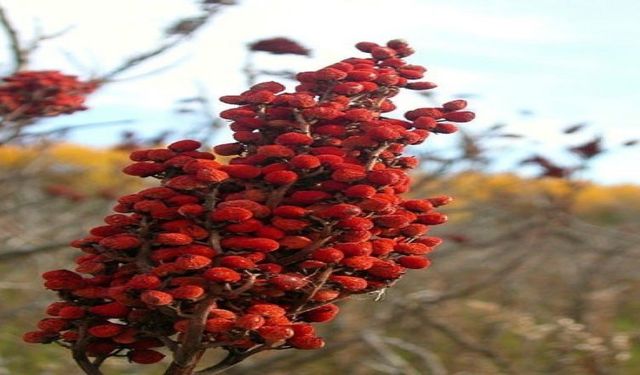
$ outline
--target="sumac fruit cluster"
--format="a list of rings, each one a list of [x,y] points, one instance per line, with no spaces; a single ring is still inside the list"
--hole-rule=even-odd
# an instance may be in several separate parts
[[[336,302],[354,294],[377,292],[390,286],[408,270],[429,267],[428,255],[442,240],[428,235],[429,227],[443,223],[448,219],[436,209],[452,200],[445,195],[422,199],[404,199],[401,195],[409,190],[410,180],[407,171],[417,166],[417,158],[403,155],[406,146],[420,144],[432,133],[451,133],[457,129],[453,123],[473,120],[464,100],[455,100],[436,108],[420,108],[406,112],[404,120],[384,115],[397,108],[391,100],[401,89],[426,90],[436,87],[432,82],[420,81],[427,69],[404,61],[413,51],[404,41],[392,40],[384,46],[366,42],[357,45],[368,57],[349,58],[318,70],[298,73],[296,91],[286,94],[284,85],[274,82],[260,82],[241,94],[221,97],[222,102],[235,105],[219,114],[230,122],[235,142],[216,146],[212,152],[202,150],[199,141],[180,140],[165,148],[133,151],[126,175],[157,178],[161,184],[121,198],[103,225],[93,228],[88,236],[71,243],[84,253],[76,259],[76,270],[54,270],[43,274],[46,288],[57,291],[61,300],[50,305],[37,331],[26,333],[24,339],[35,344],[60,341],[89,357],[127,355],[135,363],[154,363],[165,356],[156,349],[165,346],[185,363],[194,359],[184,351],[220,347],[234,354],[278,348],[316,349],[325,345],[311,324],[331,321],[339,311]],[[215,154],[232,158],[225,166],[215,160]]]

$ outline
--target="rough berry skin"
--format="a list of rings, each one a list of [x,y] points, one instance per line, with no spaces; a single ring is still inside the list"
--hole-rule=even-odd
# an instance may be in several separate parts
[[[430,227],[448,221],[438,209],[452,200],[446,195],[423,199],[404,199],[410,185],[409,170],[417,166],[417,159],[402,154],[407,146],[423,143],[431,132],[450,133],[458,129],[451,122],[462,123],[473,119],[464,100],[454,100],[437,107],[408,110],[402,120],[386,115],[396,107],[390,100],[403,89],[430,90],[436,85],[421,80],[427,69],[404,61],[413,51],[405,41],[393,40],[384,45],[368,42],[359,43],[356,48],[369,54],[367,58],[350,58],[313,71],[299,73],[295,92],[284,92],[285,87],[275,82],[262,82],[237,95],[227,95],[220,99],[233,106],[219,115],[228,120],[237,142],[214,146],[215,154],[228,157],[226,166],[215,160],[213,152],[200,151],[199,141],[180,140],[164,148],[134,151],[131,156],[132,163],[124,169],[125,174],[159,179],[159,185],[119,198],[113,214],[85,237],[71,243],[84,253],[76,259],[77,271],[55,270],[44,273],[45,287],[59,292],[61,300],[47,307],[48,316],[37,324],[39,330],[24,334],[26,343],[47,343],[60,340],[70,345],[80,345],[86,355],[126,356],[134,363],[149,364],[162,360],[163,354],[154,350],[172,341],[180,347],[216,346],[237,353],[250,349],[319,349],[325,344],[310,324],[334,320],[340,309],[330,302],[387,288],[408,271],[430,266],[429,255],[443,240],[427,236]],[[253,51],[307,54],[305,50],[279,38],[253,43]],[[0,85],[0,112],[5,99]]]
[[[298,349],[307,350],[319,349],[324,347],[325,343],[323,339],[318,337],[308,336],[301,336],[297,337],[293,337],[288,340],[289,344]]]
[[[263,326],[257,329],[257,333],[268,342],[275,342],[293,337],[294,333],[292,329],[288,327],[278,326]]]
[[[168,293],[160,291],[154,290],[150,290],[142,293],[141,296],[141,301],[151,306],[160,306],[169,305],[173,301],[173,297]]]
[[[216,282],[236,282],[241,279],[241,275],[237,272],[229,268],[223,267],[216,267],[209,269],[205,272],[203,276],[208,280]]]

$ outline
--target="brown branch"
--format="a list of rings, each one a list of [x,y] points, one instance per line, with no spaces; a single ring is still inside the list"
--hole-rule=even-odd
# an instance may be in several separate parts
[[[477,282],[471,283],[453,290],[452,291],[433,296],[433,292],[428,293],[418,292],[408,295],[409,299],[416,298],[427,304],[434,304],[449,300],[468,296],[477,292],[483,289],[497,284],[497,282],[507,277],[516,271],[529,259],[529,255],[533,254],[530,251],[537,239],[543,238],[548,229],[544,226],[540,226],[529,232],[522,235],[518,235],[514,236],[514,240],[521,238],[520,244],[521,252],[512,259],[504,264],[496,271]],[[504,254],[510,253],[513,245],[508,242],[501,251],[496,255],[491,258],[498,259]]]
[[[36,28],[36,35],[35,39],[31,41],[29,46],[26,50],[27,53],[30,54],[37,50],[41,42],[53,39],[60,37],[70,31],[75,26],[69,26],[62,29],[58,31],[49,34],[45,34],[38,28]]]
[[[250,274],[249,277],[246,282],[245,282],[240,286],[236,288],[229,291],[228,295],[231,297],[235,297],[252,288],[258,276],[254,274]]]
[[[80,368],[88,375],[103,375],[103,374],[96,365],[92,364],[89,360],[86,354],[86,348],[88,343],[89,337],[87,331],[88,327],[88,323],[86,322],[80,326],[78,331],[79,337],[72,347],[72,354],[73,358]]]
[[[383,142],[380,146],[371,152],[370,157],[366,165],[365,169],[368,171],[372,170],[374,165],[378,160],[379,155],[387,149],[389,143]]]
[[[350,298],[352,296],[348,294],[344,295],[342,295],[329,301],[316,303],[317,304],[313,304],[306,306],[304,306],[295,313],[294,317],[309,311],[314,310],[320,307],[327,305],[336,303],[336,302]]]
[[[329,234],[325,234],[325,236],[319,240],[309,245],[301,250],[290,256],[279,259],[278,262],[283,265],[288,265],[297,262],[306,258],[310,254],[321,247],[334,237]]]
[[[15,28],[9,19],[5,12],[4,8],[0,5],[0,23],[4,29],[7,36],[9,40],[10,47],[15,65],[14,72],[24,69],[28,63],[28,50],[22,47],[18,34]]]
[[[473,283],[439,295],[431,297],[415,293],[414,296],[421,297],[422,302],[430,304],[434,304],[449,300],[468,296],[493,285],[498,281],[505,278],[519,269],[522,264],[528,259],[527,254],[521,254],[505,264],[496,271],[478,282]]]
[[[150,258],[152,247],[152,242],[149,218],[144,217],[142,221],[142,225],[139,231],[139,236],[143,241],[143,243],[135,258],[135,262],[137,266],[140,271],[147,272],[153,268]]]
[[[260,373],[266,373],[266,370],[272,370],[284,367],[288,369],[298,369],[298,366],[302,366],[309,363],[313,363],[314,360],[324,360],[330,355],[352,345],[360,342],[360,337],[354,337],[330,344],[325,349],[302,352],[301,350],[294,354],[285,351],[278,353],[273,353],[263,360],[253,362],[245,366],[245,365],[230,370],[228,374],[235,374],[240,375],[253,374],[257,371]],[[196,372],[196,375],[208,375],[210,374]]]
[[[129,119],[124,119],[122,120],[114,120],[74,125],[63,126],[57,127],[53,129],[48,130],[39,132],[27,133],[23,133],[20,135],[24,137],[31,136],[38,136],[49,135],[58,133],[62,133],[81,129],[98,127],[111,126],[116,126],[129,125],[135,123],[135,120]]]
[[[213,210],[214,209],[218,199],[219,185],[216,185],[206,196],[204,205],[205,211],[205,228],[209,233],[207,240],[208,245],[216,251],[222,252],[222,248],[220,244],[220,236],[218,232],[213,229],[213,223],[210,215]]]
[[[428,369],[429,373],[433,375],[446,375],[447,371],[439,357],[434,353],[426,348],[398,338],[388,337],[382,337],[383,341],[389,344],[397,347],[403,350],[414,354],[423,360],[424,367]]]
[[[314,282],[314,286],[312,290],[311,290],[305,295],[300,298],[300,300],[295,303],[291,308],[293,315],[297,314],[325,284],[333,271],[333,267],[330,266],[322,272],[317,278]]]
[[[220,4],[220,5],[209,7],[204,14],[198,21],[198,24],[189,29],[176,34],[174,39],[161,44],[155,48],[149,50],[138,54],[131,57],[125,61],[119,66],[115,68],[98,79],[104,81],[112,81],[115,77],[128,70],[139,65],[144,62],[152,58],[162,54],[172,49],[187,40],[195,34],[195,32],[204,26],[211,17],[219,11],[224,4]]]
[[[19,249],[13,249],[0,253],[0,262],[23,258],[29,256],[50,251],[60,249],[68,246],[68,242],[62,242],[58,243],[55,243],[37,246],[36,247]]]
[[[289,189],[293,184],[294,183],[290,183],[281,186],[276,189],[270,196],[266,203],[267,207],[271,208],[272,209],[278,206],[286,194]]]
[[[215,365],[201,370],[194,373],[196,375],[212,375],[219,374],[227,370],[236,365],[247,358],[262,351],[270,349],[268,346],[259,346],[245,352],[239,353],[235,352],[231,352],[221,361]]]
[[[310,136],[311,136],[310,128],[311,124],[306,120],[299,109],[294,109],[294,117],[297,123],[301,126],[300,130],[302,130],[303,134]]]
[[[419,375],[419,372],[406,360],[389,348],[387,346],[378,334],[370,331],[365,331],[360,336],[366,345],[368,346],[383,359],[387,362],[394,371],[399,371],[398,373],[409,375]]]
[[[618,246],[598,253],[596,257],[585,267],[579,270],[572,295],[569,316],[579,323],[584,323],[585,315],[588,302],[588,295],[594,288],[598,276],[606,271],[608,265],[619,256],[627,253],[635,248],[634,246]]]
[[[104,81],[113,81],[116,76],[140,64],[149,59],[157,56],[171,49],[179,44],[184,40],[187,39],[186,36],[181,38],[177,38],[172,41],[165,43],[154,49],[134,56],[128,59],[119,66],[114,69],[110,72],[103,75],[99,80]]]
[[[205,350],[202,346],[202,337],[207,319],[210,311],[215,305],[216,297],[211,293],[206,298],[197,304],[181,344],[175,352],[173,361],[165,373],[165,375],[190,375],[201,357]]]

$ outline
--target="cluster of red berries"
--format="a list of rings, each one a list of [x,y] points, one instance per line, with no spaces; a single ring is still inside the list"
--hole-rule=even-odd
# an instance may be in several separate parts
[[[65,75],[57,71],[22,71],[8,77],[3,78],[4,83],[0,84],[0,116],[9,117],[13,120],[18,120],[28,118],[54,116],[62,114],[68,114],[85,109],[84,104],[86,96],[94,91],[98,85],[97,81],[87,82],[79,81],[76,76]]]
[[[63,301],[52,304],[47,311],[51,316],[38,324],[39,331],[25,333],[25,341],[43,343],[60,340],[93,356],[126,355],[136,363],[153,363],[164,356],[153,349],[175,341],[177,353],[195,339],[197,348],[217,346],[238,354],[250,350],[280,348],[316,349],[325,345],[310,323],[331,321],[339,311],[335,302],[353,294],[376,292],[388,287],[408,270],[428,267],[428,255],[442,240],[426,235],[431,226],[446,222],[447,217],[435,209],[452,199],[442,195],[428,199],[404,199],[399,195],[409,190],[408,170],[418,165],[415,157],[403,156],[404,146],[422,143],[431,132],[450,133],[456,129],[452,122],[466,122],[474,118],[463,100],[449,102],[438,108],[421,108],[405,113],[406,121],[383,116],[396,108],[390,100],[402,87],[419,90],[436,87],[431,82],[411,82],[424,76],[425,68],[407,64],[402,58],[413,52],[406,42],[395,40],[382,47],[373,43],[358,43],[357,48],[372,55],[368,58],[350,58],[314,72],[300,72],[295,93],[282,93],[284,86],[275,82],[260,83],[240,95],[222,97],[221,101],[237,106],[220,114],[230,121],[236,142],[215,146],[215,154],[233,157],[226,166],[215,161],[214,153],[199,151],[200,142],[189,140],[177,141],[166,148],[134,151],[125,174],[161,179],[161,185],[119,198],[113,214],[105,218],[106,225],[91,229],[90,235],[71,244],[86,253],[78,258],[76,271],[58,270],[44,273],[45,287],[58,291]]]

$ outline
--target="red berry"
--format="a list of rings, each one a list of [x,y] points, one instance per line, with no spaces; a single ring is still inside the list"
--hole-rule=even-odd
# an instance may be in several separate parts
[[[322,338],[310,336],[302,336],[298,337],[293,337],[288,340],[289,344],[298,349],[306,350],[310,350],[319,349],[325,346],[325,342]]]
[[[145,349],[140,350],[133,350],[129,352],[128,356],[131,361],[135,363],[142,364],[151,364],[156,363],[162,360],[166,356],[159,352],[153,350]]]
[[[298,174],[291,171],[282,170],[280,171],[276,171],[268,173],[264,176],[264,180],[272,184],[277,185],[285,185],[292,184],[298,180]]]
[[[338,306],[332,304],[328,304],[307,312],[303,314],[304,319],[309,322],[326,322],[332,320],[338,314],[339,310]]]
[[[147,290],[142,293],[140,297],[143,302],[149,305],[154,306],[162,306],[170,304],[173,302],[173,297],[168,293],[156,290]]]
[[[265,319],[261,315],[255,314],[246,314],[238,318],[235,322],[235,326],[243,329],[250,330],[255,330],[259,328],[264,325]]]
[[[402,266],[411,269],[422,269],[428,267],[431,263],[429,259],[423,257],[417,256],[406,256],[398,258],[398,263]]]
[[[209,269],[203,274],[204,278],[211,281],[218,282],[231,282],[231,283],[239,281],[241,279],[241,275],[237,272],[229,268],[223,267],[214,267]]]
[[[123,331],[123,326],[115,324],[108,323],[108,324],[97,325],[93,326],[88,329],[88,333],[93,336],[103,338],[111,337],[115,336],[119,334]]]

